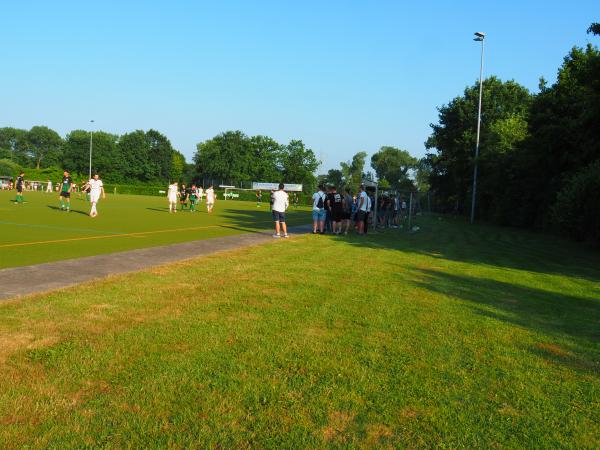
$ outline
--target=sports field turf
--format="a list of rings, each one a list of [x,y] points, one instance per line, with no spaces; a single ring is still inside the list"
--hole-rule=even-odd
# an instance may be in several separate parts
[[[165,197],[109,195],[98,204],[99,216],[93,219],[88,216],[89,204],[75,195],[72,201],[72,210],[69,214],[60,210],[57,195],[38,192],[25,193],[26,204],[14,205],[15,191],[0,191],[0,268],[10,267],[148,247],[216,237],[263,229],[269,229],[273,226],[268,202],[257,208],[256,203],[227,200],[217,201],[213,214],[207,214],[205,204],[198,205],[196,214],[185,211],[174,214],[168,214],[168,204]],[[310,212],[303,208],[296,210],[292,208],[287,217],[290,226],[311,222]]]
[[[0,303],[0,448],[307,448],[340,447],[599,448],[600,439],[600,255],[568,242],[523,232],[442,220],[420,220],[421,231],[413,235],[392,231],[361,239],[310,235],[121,276],[44,295]]]

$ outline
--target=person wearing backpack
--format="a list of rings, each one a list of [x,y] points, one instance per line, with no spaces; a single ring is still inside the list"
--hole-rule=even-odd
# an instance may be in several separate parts
[[[313,223],[313,234],[317,234],[317,232],[324,233],[324,225],[326,212],[325,209],[326,195],[324,191],[323,185],[318,185],[318,191],[312,195],[313,203],[312,213]]]

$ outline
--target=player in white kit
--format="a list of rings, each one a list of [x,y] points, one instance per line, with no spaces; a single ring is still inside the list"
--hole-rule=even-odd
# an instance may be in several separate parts
[[[208,213],[212,213],[213,207],[216,200],[216,196],[212,185],[210,185],[208,189],[205,191],[206,197],[206,201],[207,211]]]
[[[98,174],[94,174],[93,178],[89,180],[87,184],[84,189],[88,187],[90,188],[90,199],[91,205],[90,217],[95,218],[98,214],[96,206],[99,200],[101,194],[103,199],[106,198],[102,180],[100,180]]]
[[[173,182],[168,188],[168,192],[169,212],[177,213],[177,202],[179,194],[178,186],[178,182]]]

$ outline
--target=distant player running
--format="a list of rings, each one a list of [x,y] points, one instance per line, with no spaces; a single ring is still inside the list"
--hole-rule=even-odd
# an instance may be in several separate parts
[[[173,182],[168,188],[168,192],[169,212],[176,213],[177,211],[177,199],[179,195],[178,187],[178,183],[177,182]]]
[[[206,198],[207,212],[211,214],[216,200],[216,196],[213,187],[213,185],[210,185],[208,189],[206,191]]]
[[[17,191],[15,203],[13,204],[17,205],[19,204],[22,205],[23,203],[23,193],[25,181],[24,180],[24,172],[20,172],[19,176],[17,178],[15,185],[16,191]]]
[[[89,212],[90,217],[94,218],[98,215],[96,206],[99,200],[101,194],[103,199],[106,198],[102,180],[100,180],[98,174],[94,174],[93,178],[89,180],[85,186],[84,190],[87,192],[89,189],[89,193],[91,204],[92,204],[90,214]]]
[[[65,170],[63,176],[60,186],[60,191],[59,198],[61,211],[65,211],[70,212],[70,196],[72,189],[72,185],[73,183],[71,178],[69,172]]]

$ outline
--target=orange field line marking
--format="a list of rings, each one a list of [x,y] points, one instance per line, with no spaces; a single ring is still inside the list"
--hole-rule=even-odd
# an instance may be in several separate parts
[[[4,244],[0,245],[0,248],[17,247],[33,245],[47,244],[56,243],[76,241],[100,239],[105,238],[122,237],[141,236],[149,234],[153,234],[177,231],[187,231],[210,228],[221,227],[221,225],[212,225],[208,226],[180,228],[161,230],[156,230],[143,232],[125,233],[109,235],[89,236],[85,237],[62,239],[42,241],[38,241],[21,243]]]

